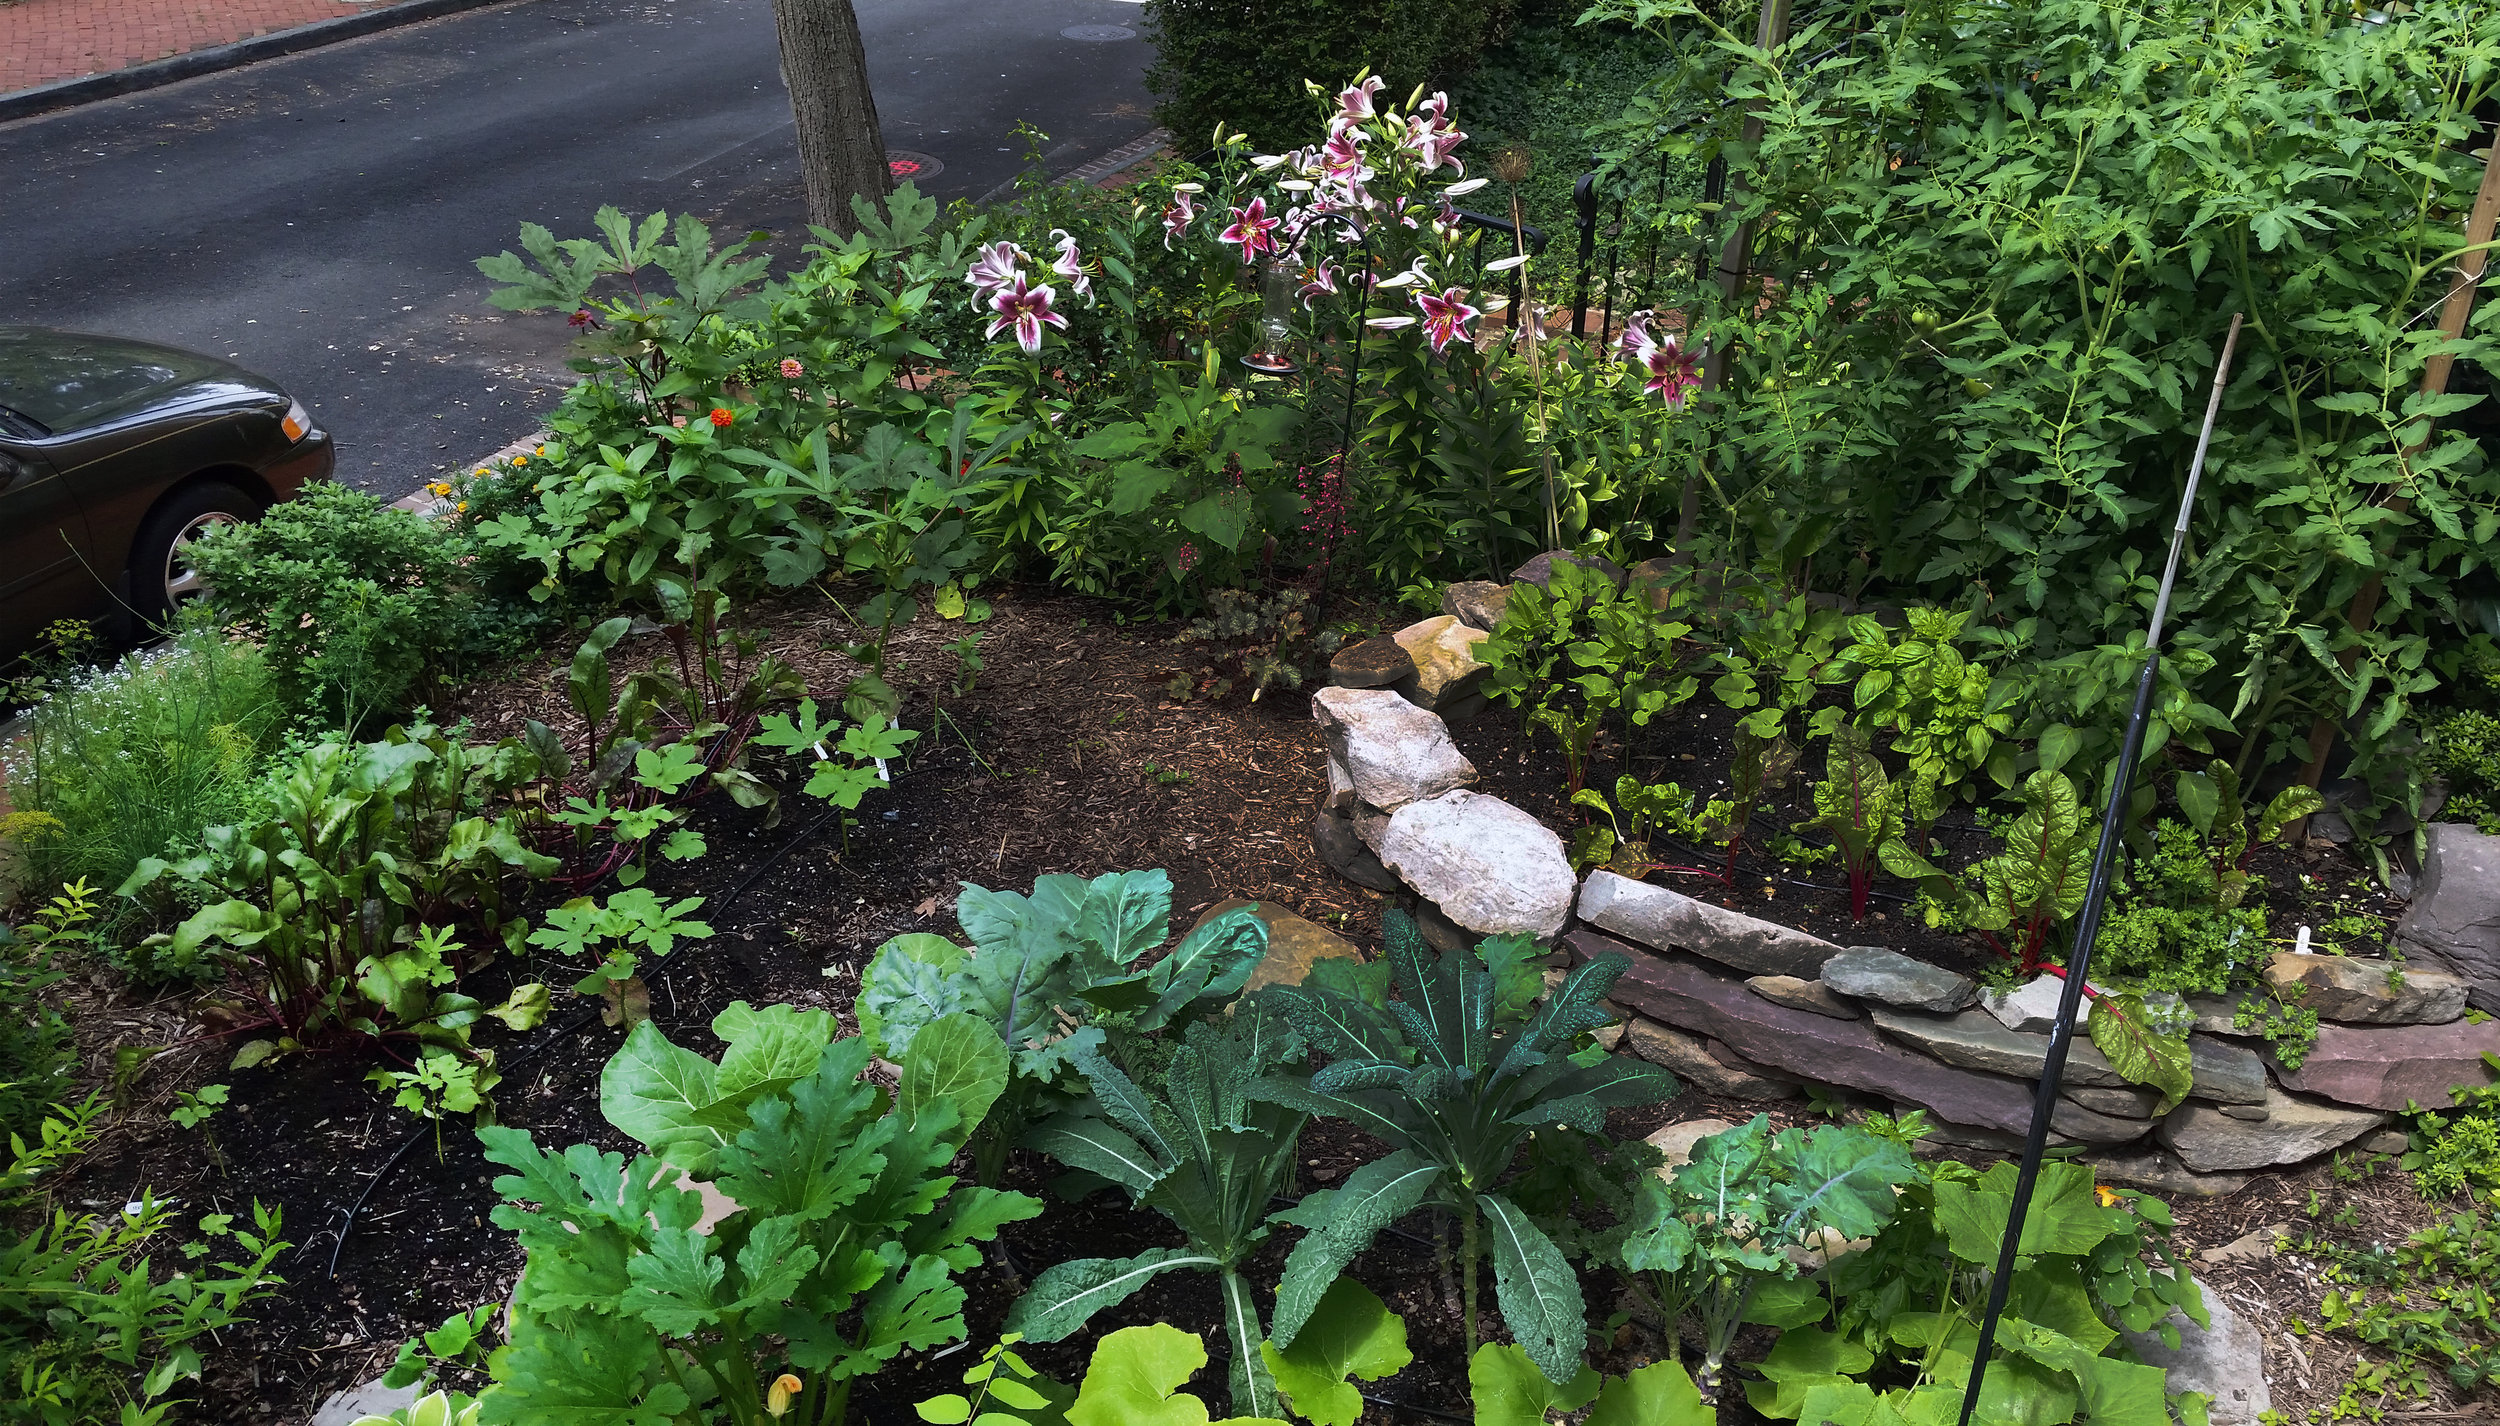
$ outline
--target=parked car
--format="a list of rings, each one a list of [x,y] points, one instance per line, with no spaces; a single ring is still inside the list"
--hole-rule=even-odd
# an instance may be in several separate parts
[[[333,442],[280,386],[220,359],[136,340],[0,324],[0,668],[29,651],[47,623],[71,617],[134,629],[159,622],[202,586],[182,553],[191,540],[213,525],[250,520],[333,470]]]

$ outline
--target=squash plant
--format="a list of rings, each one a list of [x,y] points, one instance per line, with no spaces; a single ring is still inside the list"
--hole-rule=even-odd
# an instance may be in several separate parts
[[[1274,1340],[1289,1348],[1335,1278],[1384,1228],[1428,1202],[1452,1209],[1460,1219],[1465,1327],[1471,1347],[1476,1338],[1479,1260],[1490,1251],[1503,1318],[1521,1347],[1557,1383],[1577,1374],[1587,1328],[1578,1275],[1553,1242],[1500,1188],[1533,1133],[1546,1125],[1602,1134],[1606,1108],[1655,1102],[1676,1092],[1676,1081],[1664,1071],[1593,1047],[1575,1054],[1569,1045],[1612,1019],[1601,1002],[1630,962],[1614,953],[1587,961],[1540,1001],[1508,998],[1496,965],[1525,967],[1525,938],[1502,938],[1432,959],[1411,917],[1388,913],[1386,951],[1398,998],[1377,1002],[1320,985],[1271,990],[1287,1018],[1330,1063],[1314,1073],[1269,1075],[1259,1093],[1287,1106],[1347,1120],[1391,1145],[1391,1153],[1356,1170],[1342,1187],[1312,1194],[1279,1218],[1310,1230],[1290,1254],[1277,1294]]]
[[[551,1155],[516,1128],[481,1129],[489,1160],[514,1171],[498,1180],[494,1223],[516,1233],[528,1254],[506,1348],[492,1360],[493,1386],[479,1398],[483,1426],[694,1420],[749,1426],[842,1426],[852,1384],[910,1349],[926,1350],[962,1337],[965,1292],[952,1278],[980,1261],[977,1244],[1041,1208],[1027,1195],[967,1187],[945,1171],[1007,1083],[1004,1049],[969,1017],[938,1020],[917,1035],[892,1093],[865,1079],[875,1048],[865,1037],[835,1038],[828,1013],[732,1004],[711,1025],[727,1048],[717,1063],[669,1043],[650,1022],[639,1025],[601,1075],[602,1113],[651,1151],[628,1160],[585,1143]],[[703,1201],[686,1178],[709,1179],[738,1207],[701,1232]]]

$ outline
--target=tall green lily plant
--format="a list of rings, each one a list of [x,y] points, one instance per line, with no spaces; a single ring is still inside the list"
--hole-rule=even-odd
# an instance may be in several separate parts
[[[1677,1081],[1660,1069],[1596,1049],[1570,1054],[1572,1041],[1611,1019],[1601,1003],[1630,962],[1614,953],[1586,962],[1541,1000],[1517,994],[1495,967],[1515,967],[1533,978],[1524,938],[1501,938],[1432,959],[1412,919],[1390,912],[1386,950],[1398,998],[1378,1002],[1327,988],[1281,987],[1273,992],[1289,1020],[1330,1063],[1310,1075],[1270,1075],[1259,1093],[1284,1105],[1347,1120],[1391,1145],[1392,1153],[1355,1171],[1342,1188],[1312,1194],[1281,1218],[1310,1230],[1289,1257],[1277,1294],[1274,1340],[1288,1348],[1330,1285],[1382,1229],[1427,1203],[1452,1209],[1461,1223],[1465,1325],[1471,1351],[1477,1338],[1478,1260],[1490,1252],[1501,1311],[1517,1343],[1554,1382],[1572,1382],[1579,1372],[1587,1330],[1578,1276],[1551,1240],[1500,1190],[1533,1132],[1551,1125],[1602,1134],[1606,1108],[1651,1103],[1676,1093]]]

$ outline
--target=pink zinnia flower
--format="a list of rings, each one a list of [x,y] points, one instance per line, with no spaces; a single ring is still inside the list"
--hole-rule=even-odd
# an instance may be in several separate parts
[[[1233,223],[1218,235],[1219,241],[1242,246],[1245,261],[1261,253],[1271,253],[1277,250],[1271,234],[1280,220],[1266,216],[1266,205],[1263,197],[1253,197],[1245,207],[1232,209]]]
[[[1647,346],[1636,358],[1649,375],[1644,389],[1661,395],[1671,409],[1680,409],[1685,402],[1687,390],[1701,384],[1699,369],[1701,358],[1699,352],[1685,352],[1676,337],[1670,334],[1662,341]]]
[[[1067,325],[1066,319],[1054,311],[1055,291],[1049,285],[1029,286],[1022,275],[1018,274],[1011,285],[996,292],[990,299],[990,307],[1000,315],[993,318],[984,336],[993,339],[1012,327],[1018,345],[1028,355],[1038,353],[1042,342],[1042,327],[1046,324],[1064,329]]]
[[[781,375],[786,379],[796,380],[804,375],[804,367],[797,358],[785,357],[781,362],[779,367]]]
[[[1022,281],[1020,266],[1026,255],[1014,241],[1002,241],[977,248],[978,257],[966,277],[967,283],[975,288],[978,298],[989,298],[1002,289]]]
[[[1415,302],[1424,314],[1423,324],[1435,354],[1440,353],[1452,339],[1472,340],[1463,327],[1481,313],[1466,303],[1467,289],[1452,286],[1438,296],[1425,292],[1416,293]]]

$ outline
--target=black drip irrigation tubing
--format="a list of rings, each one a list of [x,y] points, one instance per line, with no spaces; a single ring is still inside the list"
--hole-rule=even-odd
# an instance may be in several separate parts
[[[431,1126],[421,1125],[400,1143],[368,1182],[337,1229],[334,1246],[325,1277],[335,1279],[337,1266],[354,1223],[381,1184],[387,1180],[406,1155],[433,1132]],[[841,811],[837,806],[828,809],[783,843],[747,874],[719,903],[722,909],[734,904],[788,853],[807,841]],[[602,1015],[601,1009],[585,1010],[536,1043],[520,1049],[505,1064],[516,1069],[550,1047],[565,1040]],[[644,981],[648,984],[658,981],[680,954],[704,942],[689,941],[665,953],[651,968]]]

